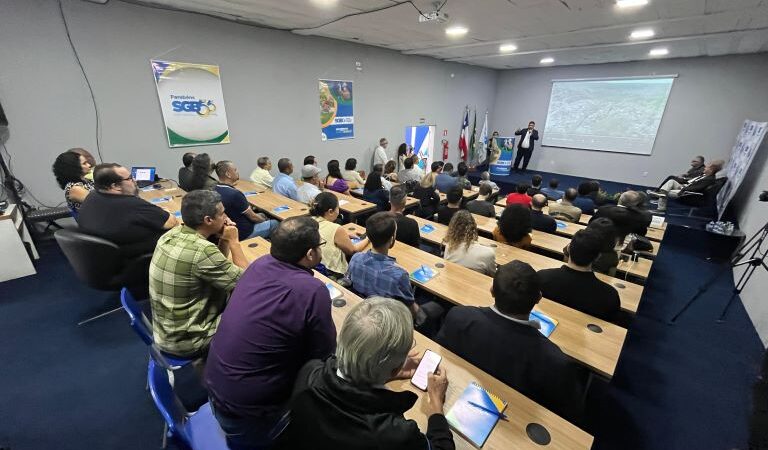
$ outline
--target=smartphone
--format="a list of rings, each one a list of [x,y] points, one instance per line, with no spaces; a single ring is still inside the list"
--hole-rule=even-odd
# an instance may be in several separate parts
[[[427,391],[427,385],[428,373],[436,370],[441,361],[442,357],[436,353],[430,350],[426,350],[418,366],[414,375],[411,380],[411,383],[416,387],[424,391]]]

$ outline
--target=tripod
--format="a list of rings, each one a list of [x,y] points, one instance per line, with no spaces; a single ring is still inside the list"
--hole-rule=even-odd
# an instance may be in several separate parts
[[[768,222],[762,228],[741,245],[729,262],[728,265],[702,285],[698,290],[669,321],[670,325],[675,324],[677,320],[703,293],[707,291],[718,278],[725,273],[737,267],[744,266],[748,266],[741,275],[732,292],[717,321],[718,323],[722,323],[735,297],[741,293],[751,278],[757,268],[762,266],[768,272],[768,265],[766,265],[765,259],[768,254],[768,249],[762,250],[762,243],[768,238]]]

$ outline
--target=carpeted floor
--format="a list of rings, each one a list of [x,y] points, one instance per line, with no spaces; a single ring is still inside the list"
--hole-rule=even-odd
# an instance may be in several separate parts
[[[0,446],[16,450],[149,449],[160,448],[162,421],[145,389],[146,354],[144,346],[129,327],[122,311],[78,328],[77,321],[119,305],[118,296],[83,288],[54,242],[40,243],[41,260],[37,263],[38,275],[0,284],[0,326],[3,341],[0,349]],[[595,449],[719,449],[746,448],[747,422],[750,412],[750,391],[763,349],[741,303],[736,300],[725,324],[714,322],[734,283],[728,273],[673,327],[665,323],[677,305],[694,292],[698,284],[720,268],[703,260],[708,237],[704,232],[671,225],[651,273],[638,315],[630,328],[616,374],[609,385],[598,388],[605,396],[590,407],[589,429],[595,436]]]

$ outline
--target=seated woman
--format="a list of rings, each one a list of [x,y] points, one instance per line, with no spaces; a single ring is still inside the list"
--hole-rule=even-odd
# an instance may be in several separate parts
[[[377,205],[378,211],[386,211],[390,209],[389,198],[389,192],[384,188],[380,172],[374,171],[369,174],[364,186],[363,197],[366,201],[368,201]]]
[[[531,213],[529,209],[520,204],[512,204],[504,209],[496,227],[492,232],[494,240],[520,248],[528,248],[532,241],[532,237],[530,233],[532,232]]]
[[[383,177],[387,180],[393,182],[398,182],[398,179],[396,169],[396,165],[394,161],[390,160],[385,164],[384,169],[384,173]]]
[[[341,193],[349,194],[350,187],[341,174],[339,161],[334,159],[329,161],[327,165],[328,174],[325,180],[325,187],[330,190]]]
[[[94,189],[94,185],[92,181],[86,179],[85,176],[91,172],[91,165],[88,163],[87,158],[74,152],[69,151],[59,155],[56,159],[52,167],[53,173],[59,186],[63,189],[67,205],[73,213],[75,215],[88,194]]]
[[[215,167],[211,160],[210,156],[206,153],[201,153],[194,157],[191,167],[192,173],[189,178],[188,185],[190,191],[197,190],[213,190],[218,183],[217,179],[212,177],[211,174]]]
[[[398,148],[397,153],[397,165],[396,170],[399,171],[404,169],[404,160],[411,157],[414,153],[413,148],[405,143],[401,143]]]
[[[357,238],[357,235],[350,235],[344,227],[335,222],[339,215],[339,205],[338,198],[331,192],[322,192],[316,196],[311,205],[310,212],[315,220],[319,222],[319,232],[321,237],[327,244],[322,247],[322,264],[330,271],[333,278],[341,279],[348,269],[347,257],[351,257],[354,253],[363,251],[369,242],[367,237],[356,244],[352,242],[351,238]]]
[[[495,252],[493,248],[478,243],[477,225],[471,214],[465,210],[459,210],[451,219],[444,241],[446,246],[444,255],[445,259],[489,276],[494,276],[496,271]]]
[[[342,173],[343,178],[348,184],[351,189],[355,189],[360,188],[364,185],[365,181],[363,177],[356,171],[356,167],[357,161],[355,158],[348,158],[345,163],[345,169]]]
[[[588,225],[586,229],[595,230],[603,237],[604,244],[598,257],[592,264],[593,270],[611,276],[615,276],[616,271],[619,261],[620,244],[616,228],[612,220],[608,218],[594,218]]]
[[[290,423],[278,440],[277,449],[339,449],[350,450],[377,449],[422,450],[452,450],[456,447],[443,411],[448,381],[445,369],[439,367],[427,376],[426,398],[416,407],[418,412],[427,416],[426,435],[421,432],[416,422],[405,418],[403,413],[415,407],[419,397],[411,392],[383,386],[390,381],[411,379],[419,362],[415,344],[411,311],[400,301],[378,297],[372,297],[354,306],[349,312],[339,332],[336,353],[325,360],[315,359],[308,362],[299,370],[289,407],[291,414]]]
[[[440,198],[439,193],[435,187],[436,172],[429,172],[421,179],[420,183],[416,186],[412,195],[420,201],[420,208],[416,215],[423,218],[431,219],[437,211],[440,203]]]

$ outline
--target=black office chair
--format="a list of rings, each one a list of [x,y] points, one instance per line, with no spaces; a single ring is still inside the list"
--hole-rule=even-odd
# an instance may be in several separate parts
[[[142,255],[136,258],[126,260],[122,257],[118,246],[110,241],[74,230],[68,229],[63,229],[55,232],[54,237],[73,268],[78,278],[91,288],[104,291],[120,291],[123,286],[127,286],[137,298],[143,299],[147,298],[149,264],[152,256],[151,254]],[[119,307],[77,323],[80,325],[105,316],[122,309],[120,305]]]
[[[685,217],[704,220],[710,220],[717,217],[717,198],[718,194],[727,181],[727,177],[719,178],[708,187],[701,193],[683,191],[681,195],[676,199],[670,201],[667,207],[667,215],[673,217]]]

